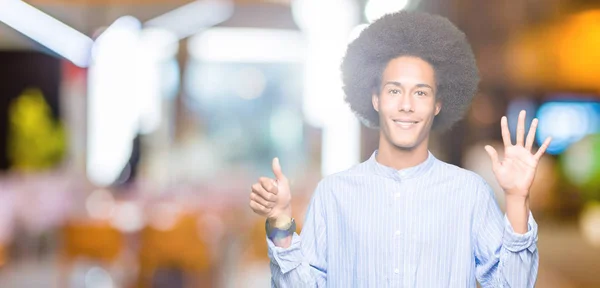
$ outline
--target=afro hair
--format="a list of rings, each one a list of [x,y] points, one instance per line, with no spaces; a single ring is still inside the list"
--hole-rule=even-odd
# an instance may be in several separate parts
[[[403,56],[417,57],[429,63],[434,68],[437,88],[436,99],[442,103],[442,109],[434,119],[432,130],[444,131],[449,129],[464,116],[477,90],[479,75],[474,55],[464,33],[443,17],[420,12],[402,11],[386,15],[371,24],[348,46],[341,68],[345,98],[351,109],[366,127],[379,129],[379,113],[373,108],[372,99],[373,94],[379,95],[382,74],[388,63],[395,58]]]

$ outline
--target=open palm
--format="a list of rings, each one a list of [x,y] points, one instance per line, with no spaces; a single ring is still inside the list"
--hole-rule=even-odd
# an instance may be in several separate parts
[[[495,149],[488,145],[485,148],[492,160],[492,168],[498,182],[505,192],[505,193],[516,196],[528,197],[529,189],[532,185],[539,160],[546,150],[550,143],[551,137],[547,138],[535,154],[531,152],[535,136],[538,120],[534,119],[525,140],[525,121],[526,111],[521,111],[518,118],[516,141],[515,145],[511,144],[511,139],[506,116],[502,117],[501,122],[502,136],[505,148],[504,155],[504,159],[499,160],[498,155]]]

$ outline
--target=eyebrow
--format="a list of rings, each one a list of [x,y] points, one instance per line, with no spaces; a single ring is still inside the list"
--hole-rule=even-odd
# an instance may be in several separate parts
[[[387,81],[384,86],[390,85],[394,85],[395,86],[401,87],[403,85],[399,82],[395,81]],[[433,87],[430,86],[430,85],[422,83],[420,83],[416,85],[416,87],[423,88],[428,88],[434,91]]]

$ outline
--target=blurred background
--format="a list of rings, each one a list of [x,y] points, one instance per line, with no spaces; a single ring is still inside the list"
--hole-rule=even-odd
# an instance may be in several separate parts
[[[537,287],[600,287],[600,101],[600,1],[590,0],[229,0],[0,0],[0,287],[271,287],[263,219],[253,214],[248,206],[250,187],[261,176],[272,177],[271,159],[279,156],[285,174],[292,180],[294,214],[301,228],[307,204],[319,179],[366,160],[378,145],[378,131],[363,128],[344,103],[338,67],[346,46],[371,22],[386,13],[404,9],[425,11],[446,16],[466,33],[474,49],[482,76],[481,88],[464,120],[448,133],[432,135],[430,150],[440,159],[477,172],[491,184],[502,208],[504,195],[494,178],[484,144],[502,147],[499,121],[506,114],[514,136],[517,113],[526,109],[528,123],[538,116],[537,143],[552,135],[554,140],[539,165],[530,203],[539,225],[540,268]]]

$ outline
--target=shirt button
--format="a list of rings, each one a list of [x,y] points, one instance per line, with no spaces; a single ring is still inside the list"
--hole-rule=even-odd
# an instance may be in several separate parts
[[[396,237],[397,236],[400,236],[401,232],[399,230],[395,232]]]
[[[395,198],[399,198],[400,197],[400,193],[396,193],[395,196]]]
[[[399,269],[396,268],[394,271],[395,274],[399,274],[400,270],[399,272]]]

